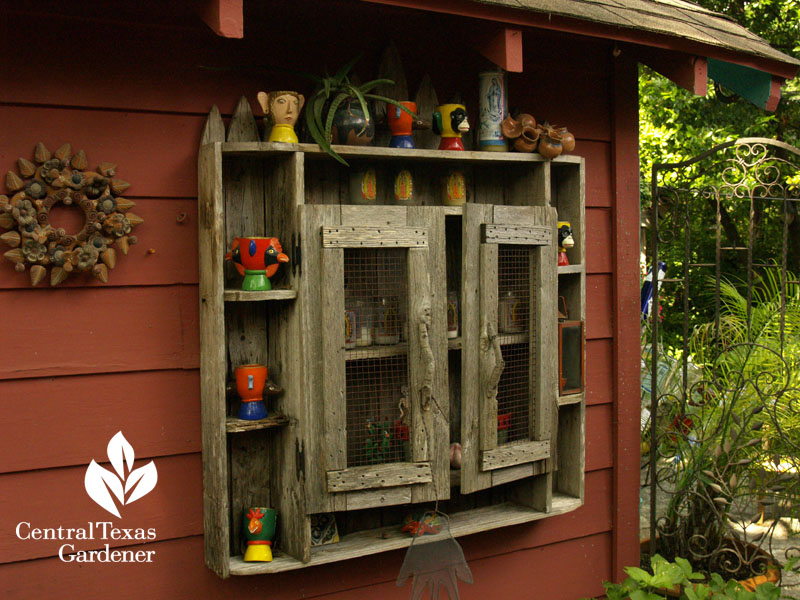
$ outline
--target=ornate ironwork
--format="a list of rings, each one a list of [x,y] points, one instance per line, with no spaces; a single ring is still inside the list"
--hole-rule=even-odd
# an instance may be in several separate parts
[[[656,286],[654,277],[652,309],[644,323],[643,356],[650,371],[649,473],[650,493],[650,552],[688,558],[698,568],[739,578],[767,572],[777,519],[766,519],[772,505],[786,509],[800,484],[800,283],[796,278],[800,253],[800,220],[796,220],[800,198],[800,149],[771,139],[745,138],[720,145],[686,162],[653,165],[652,178],[651,236],[647,256],[651,266],[667,259],[667,276]],[[672,321],[665,327],[660,323],[661,301],[667,302]]]

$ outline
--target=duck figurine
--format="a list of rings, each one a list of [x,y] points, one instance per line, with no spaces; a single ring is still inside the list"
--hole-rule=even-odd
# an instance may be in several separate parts
[[[226,254],[225,259],[233,262],[239,274],[244,276],[242,289],[246,291],[267,291],[272,289],[269,279],[275,275],[281,263],[289,263],[289,257],[283,253],[278,237],[237,237],[232,242],[231,251]]]

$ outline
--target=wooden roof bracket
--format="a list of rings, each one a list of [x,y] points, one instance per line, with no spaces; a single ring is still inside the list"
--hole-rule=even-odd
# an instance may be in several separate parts
[[[522,45],[522,31],[519,29],[504,27],[478,44],[478,49],[481,54],[503,69],[510,72],[523,72]]]
[[[704,97],[707,93],[708,65],[705,57],[673,51],[669,51],[647,48],[641,48],[641,53],[638,58],[644,64],[673,82],[677,85],[697,95]]]
[[[241,39],[244,37],[243,26],[243,0],[204,0],[198,5],[197,10],[200,16],[207,25],[219,36],[230,38]]]

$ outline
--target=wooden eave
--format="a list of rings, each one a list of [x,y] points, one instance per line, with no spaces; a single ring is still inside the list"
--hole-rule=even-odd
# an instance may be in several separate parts
[[[800,66],[800,61],[771,47],[767,42],[723,15],[682,0],[362,0],[369,2],[465,16],[517,26],[535,27],[608,39],[720,60],[752,68],[785,79],[794,78]]]

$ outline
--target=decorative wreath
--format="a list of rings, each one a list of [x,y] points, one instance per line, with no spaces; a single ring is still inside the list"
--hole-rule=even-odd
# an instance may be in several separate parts
[[[0,239],[12,248],[3,255],[14,264],[17,272],[24,272],[29,266],[32,285],[36,286],[45,278],[47,265],[51,267],[50,282],[53,287],[60,284],[73,272],[90,272],[103,283],[107,282],[109,269],[114,269],[116,262],[116,247],[124,254],[128,254],[129,246],[137,242],[136,236],[130,235],[132,228],[144,222],[142,218],[128,211],[136,204],[120,196],[131,184],[114,178],[116,165],[108,162],[101,163],[95,171],[86,171],[88,163],[83,149],[73,155],[70,143],[62,145],[53,155],[40,141],[34,151],[35,164],[23,158],[18,158],[18,169],[21,177],[12,171],[6,174],[6,186],[12,198],[0,194],[0,227],[12,230],[0,235]],[[62,228],[55,228],[49,222],[49,210],[58,203],[80,207],[86,219],[80,233],[70,235]]]

